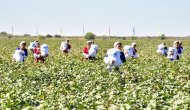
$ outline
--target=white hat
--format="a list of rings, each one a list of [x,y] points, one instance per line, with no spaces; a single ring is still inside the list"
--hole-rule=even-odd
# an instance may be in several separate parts
[[[136,45],[135,41],[134,43],[133,41],[132,46]]]
[[[25,41],[21,41],[20,44],[21,47],[23,45],[21,44],[26,44],[26,42]]]
[[[92,42],[91,41],[87,41],[87,44],[91,44]]]
[[[115,48],[118,44],[123,44],[120,42],[115,42],[114,45]]]
[[[179,42],[179,41],[175,41],[173,45],[175,46],[177,42],[178,44]]]

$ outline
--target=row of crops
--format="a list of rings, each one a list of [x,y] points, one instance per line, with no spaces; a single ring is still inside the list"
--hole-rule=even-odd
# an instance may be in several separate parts
[[[30,53],[24,64],[19,64],[12,62],[12,55],[15,49],[23,39],[0,39],[0,109],[8,109],[12,110],[29,109],[56,109],[106,109],[115,110],[119,109],[123,110],[128,109],[190,109],[190,54],[189,56],[190,49],[189,45],[190,41],[186,40],[182,40],[184,49],[185,49],[182,58],[178,61],[170,62],[165,57],[159,56],[156,53],[157,45],[163,41],[157,40],[136,40],[139,57],[138,59],[127,59],[120,69],[125,74],[119,74],[115,71],[109,73],[106,66],[103,62],[103,58],[107,50],[108,49],[113,47],[114,40],[95,40],[95,43],[98,44],[100,49],[96,61],[83,61],[82,50],[86,42],[85,40],[71,39],[70,42],[72,46],[72,52],[67,56],[62,54],[59,49],[62,39],[47,39],[39,41],[43,44],[44,43],[49,44],[50,54],[44,64],[39,63],[35,65],[33,55]],[[172,46],[174,39],[165,40],[167,46]],[[125,45],[130,44],[135,41],[129,40],[120,40]],[[24,39],[28,44],[35,39]]]

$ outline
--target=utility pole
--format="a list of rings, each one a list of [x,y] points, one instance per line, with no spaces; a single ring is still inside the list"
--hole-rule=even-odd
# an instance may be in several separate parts
[[[136,33],[135,32],[135,28],[133,28],[133,35],[134,37]]]
[[[109,38],[110,36],[111,30],[109,26],[108,32],[109,30]]]
[[[85,34],[85,30],[83,25],[83,37]]]
[[[38,33],[38,25],[37,28],[37,38],[39,34]]]
[[[60,30],[61,38],[63,36],[63,32],[61,27],[60,26]]]
[[[12,35],[13,37],[14,31],[13,26],[11,27]]]

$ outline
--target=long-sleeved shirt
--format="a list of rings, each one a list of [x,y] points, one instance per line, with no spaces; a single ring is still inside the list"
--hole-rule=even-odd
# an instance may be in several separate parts
[[[28,52],[27,49],[25,49],[23,50],[25,54],[24,53],[24,57],[27,57],[28,56]],[[22,50],[20,48],[16,48],[16,50]]]
[[[40,48],[35,48],[33,49],[34,53],[35,61],[37,62],[41,61],[44,62],[46,60],[41,56],[41,52]]]

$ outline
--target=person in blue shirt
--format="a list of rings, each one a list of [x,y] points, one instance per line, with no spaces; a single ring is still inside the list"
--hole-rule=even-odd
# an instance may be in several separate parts
[[[115,49],[120,51],[120,58],[122,62],[122,63],[126,62],[126,59],[124,53],[122,51],[122,43],[118,42],[115,42],[114,45]]]
[[[121,49],[122,49],[122,43],[118,42],[115,42],[114,44],[114,48],[108,50],[107,53],[104,58],[104,62],[108,65],[107,67],[111,73],[112,71],[112,67],[114,66],[116,71],[120,72],[121,73],[119,70],[119,68],[122,64],[123,63],[126,61],[125,55],[124,54]]]
[[[24,51],[23,57],[26,58],[28,56],[28,52],[26,48],[26,43],[27,42],[23,41],[20,43],[20,47],[16,48],[16,50],[20,50]],[[24,58],[23,61],[24,63]]]
[[[177,59],[178,61],[181,56],[183,51],[182,43],[178,42],[180,41],[176,41],[175,40],[174,45],[173,47],[177,49]]]

